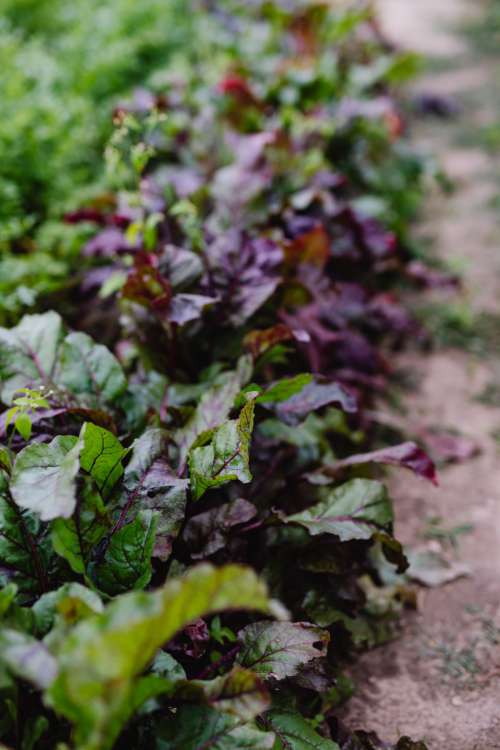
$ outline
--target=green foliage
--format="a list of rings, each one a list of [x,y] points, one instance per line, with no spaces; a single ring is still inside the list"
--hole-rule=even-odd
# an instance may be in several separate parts
[[[158,649],[184,627],[197,618],[229,608],[258,610],[271,613],[273,609],[264,587],[251,571],[237,566],[229,566],[217,570],[209,566],[195,568],[181,580],[173,580],[154,593],[131,593],[119,598],[101,614],[87,619],[77,626],[62,646],[57,657],[58,671],[56,679],[52,682],[48,694],[51,705],[76,724],[78,747],[87,750],[104,750],[110,747],[133,709],[139,707],[139,697],[144,700],[140,692],[144,684],[140,674],[152,660]],[[169,691],[169,683],[161,685],[161,691]]]
[[[402,466],[434,481],[431,460],[413,442],[352,456],[370,428],[370,407],[387,380],[386,354],[419,328],[390,291],[395,277],[408,278],[408,224],[421,196],[424,165],[399,139],[403,119],[389,93],[416,69],[415,56],[388,53],[364,2],[338,6],[304,0],[247,3],[155,0],[149,3],[45,0],[4,0],[0,33],[5,112],[0,129],[1,250],[0,297],[0,385],[0,741],[22,750],[106,750],[139,747],[144,750],[336,750],[340,747],[379,747],[377,738],[340,737],[333,709],[350,689],[338,676],[340,663],[353,649],[382,642],[400,605],[397,587],[383,586],[387,560],[401,571],[408,565],[393,531],[393,508],[383,484],[370,477],[378,464]],[[115,119],[116,128],[106,150],[106,168],[97,157]],[[124,102],[136,82],[149,86]],[[69,208],[65,226],[56,219]],[[18,319],[24,306],[35,311]]]
[[[335,534],[343,541],[355,539],[368,539],[374,535],[378,529],[382,529],[392,523],[393,519],[392,507],[385,486],[373,480],[354,479],[333,490],[326,490],[324,499],[304,512],[289,516],[286,522],[299,524],[307,529],[311,535],[330,534]]]

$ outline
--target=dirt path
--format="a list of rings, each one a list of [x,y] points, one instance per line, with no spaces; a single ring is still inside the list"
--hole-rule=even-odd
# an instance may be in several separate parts
[[[409,617],[402,638],[365,656],[355,670],[363,687],[347,707],[345,717],[351,728],[370,727],[388,742],[403,734],[427,740],[430,750],[498,750],[500,746],[500,442],[500,397],[495,405],[480,403],[477,398],[487,386],[495,382],[500,395],[500,353],[491,346],[487,356],[479,357],[457,350],[441,350],[425,358],[416,354],[406,354],[401,364],[421,382],[418,390],[405,398],[405,409],[414,426],[448,426],[477,440],[482,452],[477,458],[441,470],[441,489],[435,490],[405,474],[393,479],[393,494],[398,504],[398,536],[408,544],[422,543],[422,532],[431,516],[440,516],[444,527],[472,524],[472,531],[460,537],[458,559],[471,567],[471,576],[437,589],[421,590],[418,613]],[[495,115],[489,94],[494,74],[491,61],[477,59],[455,26],[475,4],[470,0],[379,0],[383,24],[395,42],[441,59],[436,71],[417,84],[423,91],[457,95],[464,108],[458,123],[447,124],[436,120],[417,126],[415,136],[420,147],[434,152],[458,187],[451,197],[429,196],[422,234],[434,237],[437,254],[449,261],[461,261],[466,283],[464,298],[471,310],[485,310],[500,320],[500,226],[498,213],[490,205],[499,194],[492,159],[479,146],[464,146],[464,132],[471,134]]]

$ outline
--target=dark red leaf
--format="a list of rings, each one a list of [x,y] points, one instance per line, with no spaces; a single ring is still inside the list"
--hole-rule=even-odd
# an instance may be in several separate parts
[[[414,442],[406,442],[399,445],[389,447],[367,453],[354,455],[336,462],[330,468],[334,471],[347,467],[369,463],[386,464],[399,466],[409,469],[419,476],[432,482],[433,484],[438,485],[438,479],[435,466],[429,456]]]

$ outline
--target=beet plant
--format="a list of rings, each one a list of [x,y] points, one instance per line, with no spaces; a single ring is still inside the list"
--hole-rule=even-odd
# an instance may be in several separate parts
[[[419,202],[425,168],[403,141],[404,121],[391,89],[415,69],[413,57],[393,54],[379,35],[370,12],[358,4],[342,10],[321,2],[237,3],[205,4],[218,29],[210,74],[196,67],[161,83],[162,90],[142,90],[114,112],[116,129],[106,153],[111,193],[66,215],[66,223],[85,227],[88,235],[70,286],[50,299],[56,309],[24,316],[14,327],[0,329],[1,432],[0,467],[0,738],[8,748],[104,750],[108,748],[197,749],[352,750],[386,748],[372,734],[346,732],[335,712],[352,688],[343,670],[356,651],[392,637],[398,612],[411,595],[399,577],[409,564],[393,532],[394,510],[379,466],[397,465],[435,483],[433,463],[415,443],[374,445],[372,407],[390,385],[392,352],[423,333],[398,299],[395,289],[411,282],[447,282],[412,259],[408,227]],[[422,745],[403,738],[397,750],[418,750]]]

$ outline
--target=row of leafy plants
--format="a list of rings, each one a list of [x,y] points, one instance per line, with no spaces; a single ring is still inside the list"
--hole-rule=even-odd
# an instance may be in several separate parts
[[[366,5],[292,1],[243,3],[226,1],[197,11],[219,30],[206,65],[171,75],[158,89],[142,89],[114,111],[115,132],[107,149],[108,191],[66,215],[66,226],[82,241],[72,277],[37,302],[43,309],[0,331],[1,419],[0,482],[0,739],[10,748],[209,750],[241,748],[284,750],[378,750],[386,746],[371,734],[347,731],[337,717],[337,708],[353,689],[342,669],[355,651],[390,638],[394,617],[412,597],[405,575],[408,560],[393,533],[393,506],[380,476],[380,465],[400,465],[435,483],[433,463],[415,443],[374,446],[374,404],[387,393],[393,352],[408,339],[424,335],[393,292],[400,285],[446,285],[450,280],[414,258],[408,229],[424,189],[425,166],[404,141],[404,119],[391,92],[415,70],[415,58],[394,53],[381,37]],[[397,750],[422,750],[423,744],[402,738]]]

